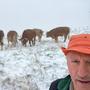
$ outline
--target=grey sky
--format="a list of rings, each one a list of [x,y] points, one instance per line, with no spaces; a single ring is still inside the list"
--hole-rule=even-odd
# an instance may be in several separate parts
[[[63,26],[67,25],[68,26],[75,27],[90,26],[90,0],[0,0],[0,29],[16,29],[18,30],[26,28],[35,28],[48,29],[46,30],[59,26]]]

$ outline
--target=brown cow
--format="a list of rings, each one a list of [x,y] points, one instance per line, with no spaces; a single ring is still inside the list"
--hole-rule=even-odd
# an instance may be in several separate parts
[[[10,44],[11,41],[11,47],[14,46],[15,48],[17,41],[17,37],[18,35],[16,31],[9,31],[7,34],[8,46],[9,48]]]
[[[58,36],[64,36],[64,43],[66,41],[67,37],[68,36],[70,32],[70,28],[68,27],[58,27],[56,28],[55,28],[47,32],[46,35],[48,37],[52,37],[50,38],[55,39],[55,42],[58,42]]]
[[[36,34],[35,31],[34,31],[31,29],[28,29],[24,30],[24,31],[22,35],[22,38],[18,40],[22,41],[21,42],[23,46],[26,46],[26,43],[29,41],[30,46],[35,45],[36,38]]]
[[[1,29],[0,32],[0,41],[1,51],[3,48],[3,41],[4,33]]]
[[[36,33],[37,38],[38,36],[38,40],[40,43],[43,33],[44,32],[40,29],[35,29],[37,28],[33,29]]]

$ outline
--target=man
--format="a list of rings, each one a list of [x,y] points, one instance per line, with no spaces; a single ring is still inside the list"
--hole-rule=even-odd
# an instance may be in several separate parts
[[[61,79],[55,80],[57,81],[52,82],[49,90],[90,90],[90,34],[81,34],[77,35],[73,35],[70,40],[68,44],[68,47],[66,48],[62,48],[62,52],[63,51],[65,55],[67,60],[67,64],[70,75],[69,75],[66,77]]]

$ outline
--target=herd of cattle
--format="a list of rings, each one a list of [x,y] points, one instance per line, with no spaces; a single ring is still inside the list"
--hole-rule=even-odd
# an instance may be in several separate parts
[[[25,46],[26,46],[26,45],[28,41],[31,47],[33,45],[34,47],[36,40],[36,35],[38,38],[39,42],[40,42],[44,31],[40,29],[25,29],[22,34],[21,38],[18,40],[21,41],[22,45]],[[47,32],[46,33],[46,37],[50,37],[56,41],[54,42],[58,42],[58,37],[60,36],[64,36],[64,42],[65,42],[70,32],[70,28],[68,27],[58,27],[56,28],[55,28]],[[8,46],[10,46],[10,42],[12,47],[13,45],[15,47],[17,43],[18,38],[16,37],[18,37],[18,33],[15,31],[12,30],[8,32],[7,35]],[[5,37],[3,30],[0,30],[0,45],[2,50],[3,48],[4,42],[3,41],[4,35]]]

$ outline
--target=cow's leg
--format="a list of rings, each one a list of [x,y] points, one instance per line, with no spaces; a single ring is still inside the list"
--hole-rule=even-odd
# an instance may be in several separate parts
[[[67,38],[67,35],[68,34],[64,35],[64,42],[65,42]]]
[[[8,41],[8,48],[9,46],[9,39]]]
[[[1,47],[1,50],[3,50],[3,42],[0,43]]]
[[[22,45],[26,47],[26,45],[29,40],[26,38],[25,38],[21,39],[21,41]]]
[[[41,34],[38,34],[38,40],[40,43],[41,39]]]
[[[17,38],[15,41],[15,48],[17,44]]]
[[[14,47],[16,47],[16,42],[14,42]]]
[[[11,43],[11,48],[14,46],[13,41]]]
[[[32,39],[32,44],[34,47],[34,39]]]
[[[16,47],[17,42],[17,38],[15,36],[13,43],[14,43],[14,47]]]
[[[1,50],[3,50],[3,46],[1,44]]]
[[[14,43],[14,47],[16,47],[16,40]]]
[[[42,37],[40,34],[39,39],[39,43],[41,41],[41,37]]]
[[[58,37],[55,37],[55,42],[58,43]]]
[[[15,42],[13,40],[12,42],[12,47],[16,46],[15,45]]]
[[[32,44],[34,47],[34,39],[32,39]]]
[[[35,46],[36,38],[36,37],[34,37],[34,44]]]
[[[26,46],[27,42],[23,42],[22,44],[24,44],[22,45],[26,47],[27,45]]]
[[[25,43],[22,45],[26,47],[26,43]]]
[[[34,47],[35,43],[35,38],[32,38],[32,44]]]
[[[40,36],[38,36],[38,40],[40,43]]]
[[[13,39],[11,46],[11,47],[15,47],[16,45],[15,46],[15,41]]]
[[[32,45],[31,44],[31,40],[29,40],[30,48]]]

